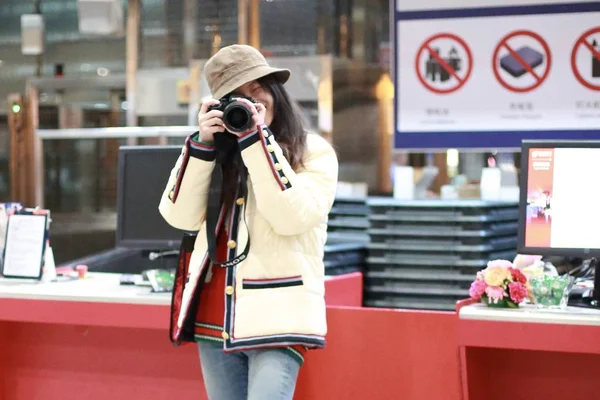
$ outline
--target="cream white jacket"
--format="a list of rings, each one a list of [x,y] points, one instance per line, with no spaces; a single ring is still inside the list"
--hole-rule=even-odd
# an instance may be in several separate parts
[[[273,135],[265,125],[258,130],[239,139],[242,158],[249,172],[247,200],[240,198],[229,213],[230,236],[228,246],[232,257],[243,250],[249,237],[251,241],[248,256],[236,266],[227,267],[227,285],[224,295],[226,306],[223,336],[225,350],[243,349],[281,345],[304,345],[308,347],[323,347],[327,330],[325,313],[323,252],[326,239],[327,217],[334,201],[338,172],[338,161],[334,151],[327,141],[314,133],[307,136],[307,147],[302,168],[295,172],[285,158]],[[160,213],[171,226],[187,231],[198,231],[187,267],[180,265],[186,272],[182,279],[176,280],[172,308],[171,339],[175,342],[187,340],[186,330],[193,322],[192,312],[204,274],[211,263],[207,253],[206,223],[205,218],[210,177],[215,164],[215,148],[196,142],[197,135],[189,137],[171,174],[159,206]]]

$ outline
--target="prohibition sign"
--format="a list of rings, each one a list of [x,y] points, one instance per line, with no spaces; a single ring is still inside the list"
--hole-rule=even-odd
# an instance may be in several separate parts
[[[600,27],[599,27],[588,30],[576,41],[571,56],[571,64],[573,72],[577,80],[584,86],[592,90],[600,91],[600,84],[596,85],[589,82],[584,79],[579,70],[577,63],[577,54],[579,50],[583,47],[588,49],[593,57],[600,62],[600,52],[591,45],[587,40],[590,36],[595,34],[600,33]]]
[[[505,88],[510,91],[520,93],[528,92],[533,90],[540,86],[546,79],[549,75],[552,63],[552,58],[550,48],[544,39],[539,35],[533,32],[525,30],[520,30],[511,33],[503,38],[497,45],[492,58],[492,68],[495,76],[499,83]],[[534,39],[543,48],[545,55],[546,69],[542,75],[538,74],[507,42],[516,37],[528,37]],[[502,49],[506,49],[509,53],[527,72],[527,74],[532,76],[535,81],[532,85],[521,87],[512,85],[505,80],[500,73],[500,63],[499,56]]]
[[[420,47],[416,54],[415,69],[418,78],[425,88],[437,94],[448,94],[456,91],[462,87],[468,80],[472,71],[473,60],[471,51],[466,42],[461,38],[453,34],[447,33],[440,33],[428,38]],[[463,48],[466,55],[466,72],[463,77],[459,76],[453,67],[441,56],[432,48],[432,43],[440,39],[448,39],[455,42]],[[440,66],[447,73],[453,78],[456,84],[447,88],[438,88],[429,83],[423,75],[423,69],[420,61],[424,53],[432,57]]]

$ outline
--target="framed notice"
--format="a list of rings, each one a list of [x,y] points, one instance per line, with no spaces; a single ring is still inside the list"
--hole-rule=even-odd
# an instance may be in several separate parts
[[[6,278],[33,279],[39,280],[42,276],[48,229],[48,213],[33,211],[20,211],[9,216],[6,230],[3,254],[2,257],[2,275]]]
[[[599,1],[551,0],[458,0],[451,2],[439,0],[395,0],[394,38],[395,52],[395,148],[432,150],[449,148],[504,149],[520,149],[522,139],[568,140],[600,139],[600,5]]]
[[[8,220],[9,216],[14,213],[21,209],[22,207],[20,203],[0,203],[0,254],[1,256],[5,241],[5,237]]]

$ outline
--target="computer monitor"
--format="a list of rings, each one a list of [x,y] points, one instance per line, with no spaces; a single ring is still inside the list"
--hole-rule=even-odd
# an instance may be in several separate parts
[[[183,233],[167,224],[158,211],[158,206],[171,171],[181,153],[181,146],[125,146],[120,148],[119,158],[117,202],[117,219],[116,246],[146,250],[164,250],[177,248],[180,244]]]
[[[593,177],[597,173],[600,156],[600,141],[523,141],[521,159],[520,207],[519,230],[519,253],[524,254],[553,255],[588,258],[600,257],[600,236],[596,228],[600,227],[600,186]]]
[[[600,225],[600,185],[595,178],[600,158],[600,141],[522,141],[518,245],[518,253],[523,254],[534,254],[544,256],[560,256],[592,259],[592,265],[595,269],[594,290],[592,305],[598,307],[600,302],[600,235],[597,229]]]

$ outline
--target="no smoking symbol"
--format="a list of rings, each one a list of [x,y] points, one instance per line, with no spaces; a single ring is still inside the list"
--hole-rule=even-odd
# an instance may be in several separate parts
[[[465,85],[471,74],[473,62],[471,51],[465,41],[461,38],[455,35],[448,33],[441,33],[428,38],[420,47],[416,54],[415,69],[419,80],[425,88],[434,93],[439,94],[448,94],[456,91]]]
[[[571,56],[571,64],[573,72],[577,80],[584,86],[591,90],[600,91],[600,43],[593,36],[600,33],[600,26],[586,31],[575,43]],[[588,71],[588,79],[583,75]],[[585,64],[592,68],[584,68]],[[593,82],[595,79],[598,83]]]

